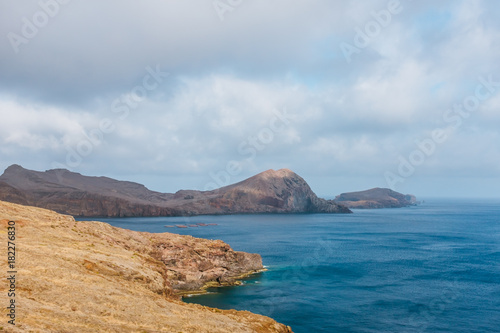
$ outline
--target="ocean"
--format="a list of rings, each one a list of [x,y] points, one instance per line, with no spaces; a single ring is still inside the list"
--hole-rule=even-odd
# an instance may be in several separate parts
[[[354,210],[354,214],[343,215],[329,214],[204,216],[185,218],[117,218],[99,219],[112,225],[133,230],[153,232],[171,232],[212,239],[221,239],[237,250],[261,254],[268,271],[247,278],[242,286],[210,289],[209,294],[184,298],[185,301],[225,309],[246,310],[268,316],[291,327],[295,333],[326,332],[500,332],[500,200],[454,200],[430,199],[418,206],[395,209]],[[179,228],[165,228],[164,225],[192,225],[198,223],[217,223],[213,226]]]

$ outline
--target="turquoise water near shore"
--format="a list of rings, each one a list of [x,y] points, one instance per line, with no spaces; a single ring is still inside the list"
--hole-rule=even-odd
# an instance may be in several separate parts
[[[500,200],[437,200],[428,200],[419,206],[396,209],[358,210],[348,215],[325,214],[204,216],[185,218],[126,218],[98,219],[119,227],[147,232],[171,232],[213,239],[222,239],[236,250],[261,254],[268,271],[254,275],[244,281],[244,286],[210,289],[211,294],[184,298],[185,301],[226,309],[247,310],[269,316],[292,327],[295,333],[316,332],[500,332]],[[198,223],[218,223],[214,226],[179,228],[165,228],[164,225],[192,225]]]

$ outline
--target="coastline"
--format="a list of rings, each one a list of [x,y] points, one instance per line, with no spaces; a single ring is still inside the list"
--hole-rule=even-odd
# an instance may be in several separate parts
[[[16,302],[23,305],[16,313],[16,326],[6,328],[13,332],[44,331],[105,332],[172,332],[185,331],[208,332],[263,332],[292,333],[291,328],[270,318],[245,311],[223,310],[185,303],[176,292],[176,277],[182,279],[177,286],[187,287],[196,276],[197,266],[191,271],[189,266],[197,262],[215,275],[225,271],[219,264],[225,263],[225,268],[235,273],[226,275],[234,280],[253,274],[257,270],[245,268],[261,264],[259,255],[233,251],[229,246],[223,242],[165,233],[157,234],[121,229],[102,222],[77,222],[71,216],[63,215],[44,209],[19,205],[0,201],[0,224],[5,225],[15,220],[18,237],[16,244],[19,259],[16,266],[20,278],[17,282]],[[5,318],[9,309],[2,307],[0,314]],[[174,260],[170,269],[163,261]],[[6,266],[6,257],[2,257],[1,263]],[[213,268],[209,267],[209,259],[213,261]],[[0,233],[5,234],[7,229],[3,227]]]

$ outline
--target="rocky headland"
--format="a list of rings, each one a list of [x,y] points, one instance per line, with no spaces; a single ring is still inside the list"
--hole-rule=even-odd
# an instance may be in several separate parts
[[[179,295],[186,292],[198,292],[211,285],[225,285],[236,284],[239,277],[263,269],[260,255],[233,251],[230,246],[219,240],[207,240],[167,233],[155,234],[120,229],[101,222],[78,222],[72,217],[48,210],[0,201],[0,233],[6,241],[8,221],[15,221],[16,235],[16,266],[17,274],[15,298],[17,307],[15,326],[3,322],[2,329],[9,332],[226,332],[276,332],[291,333],[291,328],[276,322],[270,318],[245,311],[221,310],[182,302]],[[7,283],[2,283],[0,293],[1,304],[7,304]],[[7,256],[1,256],[1,266],[7,268]],[[2,305],[1,316],[7,318],[8,309]]]
[[[418,203],[414,195],[407,194],[405,195],[387,188],[375,188],[364,191],[344,193],[337,196],[334,200],[338,203],[354,209],[392,208],[398,208],[417,205]]]
[[[351,213],[348,208],[334,201],[318,198],[303,178],[288,169],[268,170],[238,183],[210,191],[181,190],[176,193],[163,193],[152,191],[140,184],[103,177],[91,177],[61,169],[50,170],[43,172],[28,170],[18,165],[11,165],[0,177],[0,200],[50,209],[60,213],[83,217],[183,216],[229,214],[278,213]]]

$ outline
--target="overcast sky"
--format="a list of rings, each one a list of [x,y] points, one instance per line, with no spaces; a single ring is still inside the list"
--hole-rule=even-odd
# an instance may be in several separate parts
[[[0,0],[0,166],[2,170],[14,163],[35,170],[66,168],[79,173],[139,182],[156,191],[174,192],[180,189],[207,189],[241,180],[266,169],[290,168],[306,179],[317,194],[327,196],[374,187],[388,187],[421,197],[446,196],[500,197],[500,2],[493,0],[417,0],[346,1],[334,0],[275,1],[265,0],[157,0],[135,1],[52,0],[30,1]]]

